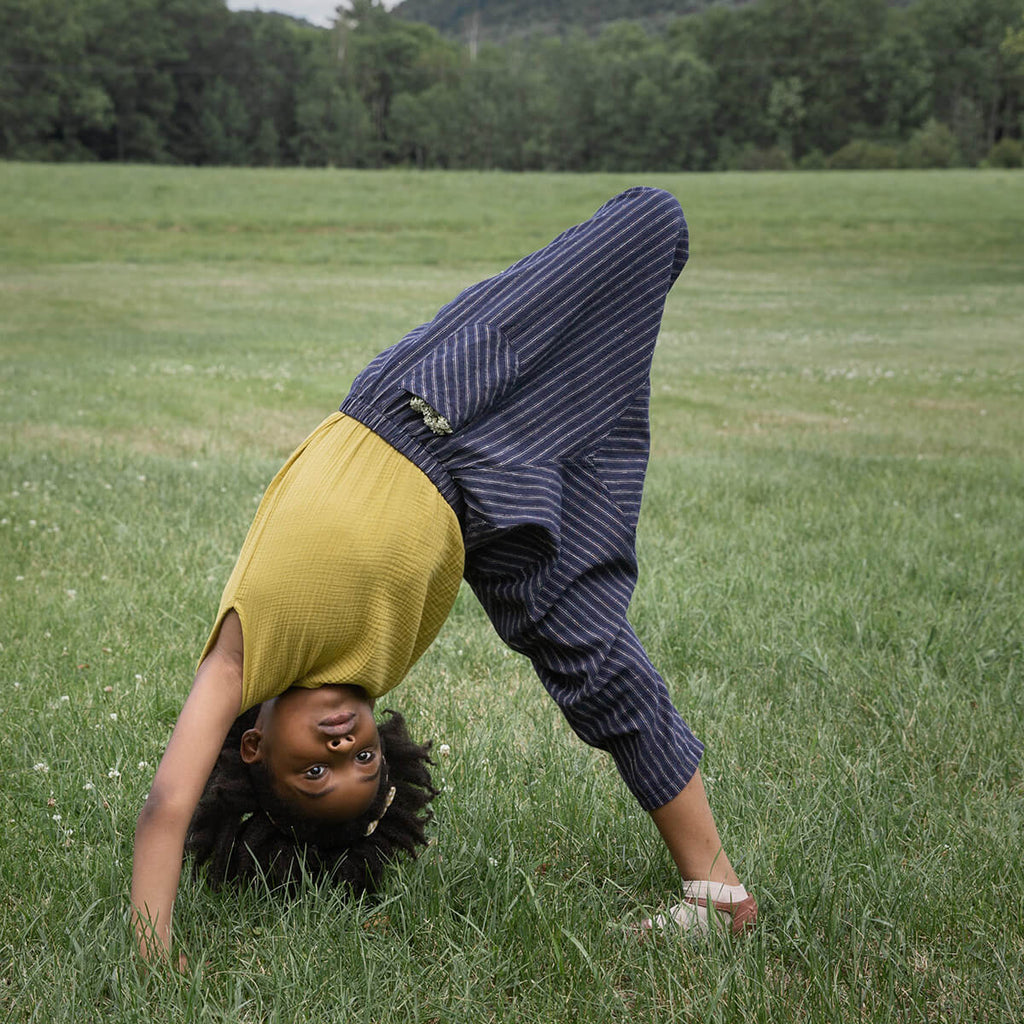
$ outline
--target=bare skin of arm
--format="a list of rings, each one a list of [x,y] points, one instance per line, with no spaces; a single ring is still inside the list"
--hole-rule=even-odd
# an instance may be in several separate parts
[[[200,667],[156,773],[150,793],[137,821],[135,837],[131,894],[132,920],[141,955],[147,959],[169,955],[171,940],[171,918],[180,878],[185,838],[193,814],[229,730],[238,714],[241,696],[243,654],[241,626],[236,613],[230,612],[223,622],[216,644]]]
[[[705,880],[733,885],[739,884],[739,880],[724,851],[708,801],[699,769],[684,789],[670,802],[650,813],[683,879],[690,880]]]

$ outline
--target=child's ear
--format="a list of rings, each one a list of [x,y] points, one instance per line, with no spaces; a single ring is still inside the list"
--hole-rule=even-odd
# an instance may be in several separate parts
[[[263,752],[261,747],[262,735],[260,729],[252,728],[243,733],[240,743],[240,754],[244,763],[251,764],[263,761]]]

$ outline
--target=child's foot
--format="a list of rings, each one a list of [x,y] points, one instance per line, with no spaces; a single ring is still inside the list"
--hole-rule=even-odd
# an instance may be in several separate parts
[[[677,928],[684,932],[707,933],[714,928],[738,935],[753,929],[757,918],[757,903],[742,885],[731,886],[726,884],[704,881],[685,881],[684,886],[684,896],[682,902],[670,908],[667,913],[641,922],[640,928],[645,931]]]

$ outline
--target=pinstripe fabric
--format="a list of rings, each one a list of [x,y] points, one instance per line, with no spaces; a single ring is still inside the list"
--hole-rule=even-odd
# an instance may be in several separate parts
[[[581,739],[610,752],[631,791],[646,810],[670,801],[692,777],[703,749],[673,707],[666,688],[626,619],[627,608],[636,580],[635,532],[649,448],[649,373],[665,300],[688,255],[688,233],[678,201],[661,190],[635,187],[609,201],[594,216],[496,276],[465,290],[427,323],[375,358],[356,379],[341,410],[367,425],[422,468],[457,512],[466,544],[465,576],[503,640],[527,657]]]

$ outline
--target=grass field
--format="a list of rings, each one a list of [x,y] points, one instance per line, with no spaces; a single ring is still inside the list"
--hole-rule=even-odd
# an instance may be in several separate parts
[[[647,817],[634,806],[607,760],[574,739],[522,660],[503,649],[467,592],[438,640],[390,702],[406,711],[415,732],[449,745],[429,851],[392,873],[381,901],[351,906],[332,891],[309,891],[288,906],[261,895],[217,896],[186,880],[175,920],[191,968],[183,978],[139,973],[125,923],[133,824],[185,692],[219,595],[262,489],[292,446],[341,400],[360,365],[466,284],[499,268],[589,213],[632,178],[0,165],[0,909],[0,1018],[12,1021],[438,1022],[543,1021],[1018,1021],[1024,1018],[1024,668],[1024,174],[998,171],[649,176],[681,197],[692,229],[692,261],[669,300],[653,383],[653,455],[640,533],[641,580],[631,618],[707,750],[704,771],[729,852],[762,904],[760,931],[743,944],[637,941],[616,925],[674,901],[674,874]]]

